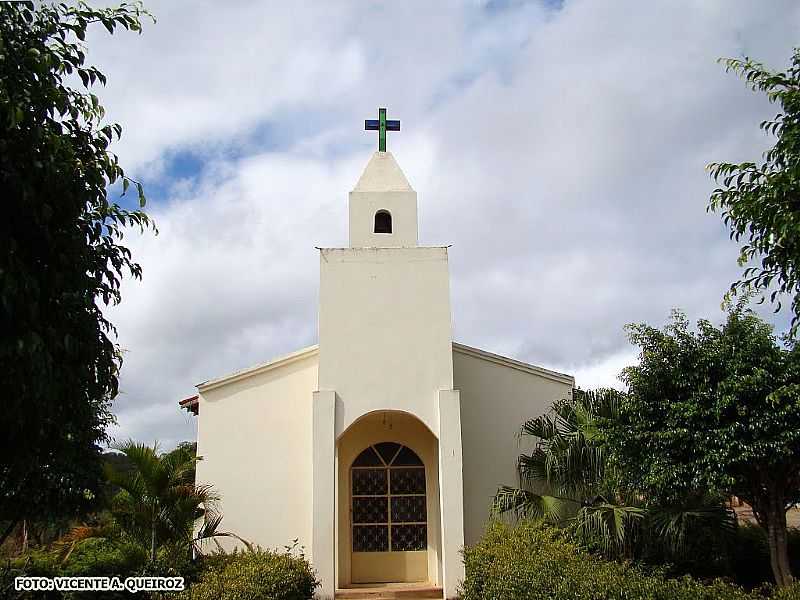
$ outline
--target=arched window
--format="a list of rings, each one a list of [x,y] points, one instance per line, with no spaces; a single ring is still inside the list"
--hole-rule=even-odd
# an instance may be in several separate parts
[[[418,551],[427,549],[426,481],[424,464],[416,453],[408,447],[392,442],[381,442],[368,447],[354,461],[351,468],[352,550],[356,552]]]
[[[385,210],[380,210],[375,214],[374,223],[374,233],[385,233],[392,234],[392,218],[390,213]]]

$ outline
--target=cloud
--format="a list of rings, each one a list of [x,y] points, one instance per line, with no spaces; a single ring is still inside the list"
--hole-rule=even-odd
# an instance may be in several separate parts
[[[626,387],[619,377],[624,368],[637,363],[637,356],[634,351],[626,349],[620,352],[609,355],[597,362],[580,365],[573,370],[576,385],[584,389],[611,388],[625,391]]]
[[[375,144],[360,123],[382,105],[403,122],[403,132],[390,134],[389,145],[419,195],[421,242],[450,244],[455,339],[533,363],[575,373],[581,386],[610,385],[621,367],[636,354],[623,337],[627,322],[664,323],[672,307],[683,307],[691,318],[720,318],[720,297],[737,274],[736,250],[718,216],[704,210],[712,185],[704,168],[709,161],[757,158],[768,142],[756,125],[775,110],[714,61],[746,52],[780,69],[787,63],[800,21],[800,7],[793,3],[701,2],[655,3],[567,1],[563,3],[394,3],[225,4],[172,2],[150,6],[160,21],[142,34],[91,38],[91,55],[110,76],[103,101],[127,131],[118,149],[123,164],[149,182],[161,235],[129,238],[144,271],[144,281],[125,283],[123,304],[109,311],[127,351],[115,435],[171,443],[193,437],[193,423],[174,407],[198,382],[316,342],[318,255],[314,247],[346,245],[347,197]]]

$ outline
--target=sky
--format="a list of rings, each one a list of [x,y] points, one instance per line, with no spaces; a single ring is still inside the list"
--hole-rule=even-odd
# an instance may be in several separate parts
[[[719,57],[751,56],[776,69],[786,68],[794,45],[800,45],[800,6],[797,2],[572,0],[436,2],[220,2],[147,0],[158,23],[145,25],[143,34],[97,31],[87,38],[89,60],[108,75],[108,86],[98,91],[109,119],[124,126],[123,138],[112,147],[130,176],[143,182],[159,234],[131,232],[124,240],[143,269],[143,279],[123,283],[123,302],[105,312],[117,326],[124,359],[112,437],[158,443],[165,449],[195,437],[195,422],[176,402],[195,392],[195,384],[317,343],[318,246],[347,246],[347,196],[377,145],[376,133],[364,131],[363,119],[376,118],[379,105],[402,122],[402,132],[389,134],[388,146],[418,194],[420,244],[449,245],[454,340],[575,376],[580,387],[619,386],[618,373],[637,358],[623,328],[634,321],[663,326],[673,308],[720,322],[722,295],[738,275],[737,250],[719,216],[705,211],[713,185],[705,166],[712,161],[757,160],[771,142],[757,127],[777,110],[716,62]],[[784,330],[789,317],[763,310],[764,316]]]

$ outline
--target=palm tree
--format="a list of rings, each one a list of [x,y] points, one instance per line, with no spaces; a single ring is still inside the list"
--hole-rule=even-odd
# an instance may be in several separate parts
[[[520,437],[530,436],[539,440],[532,452],[520,455],[518,462],[520,487],[501,486],[493,500],[494,514],[513,513],[519,517],[537,517],[558,525],[570,525],[584,539],[600,542],[608,554],[622,554],[645,516],[645,510],[622,493],[602,440],[600,425],[601,419],[614,419],[622,393],[612,389],[589,391],[575,389],[572,397],[555,402],[550,413],[527,421],[521,428]]]
[[[712,536],[729,537],[736,525],[735,518],[716,497],[700,494],[684,498],[680,504],[662,506],[649,503],[647,498],[623,485],[604,444],[602,429],[603,423],[616,418],[624,393],[611,389],[589,391],[575,389],[572,397],[555,402],[550,413],[527,421],[521,428],[520,437],[530,436],[538,440],[531,454],[521,454],[518,461],[520,487],[501,486],[494,498],[493,509],[494,514],[512,513],[518,517],[542,518],[553,524],[572,528],[584,541],[599,544],[605,553],[612,556],[629,555],[649,544],[676,559],[691,553],[693,534],[702,530]]]
[[[114,447],[127,456],[133,468],[125,471],[119,471],[108,465],[106,471],[107,480],[119,489],[112,501],[112,514],[123,535],[147,548],[151,562],[156,559],[157,552],[161,547],[170,552],[191,549],[201,553],[200,543],[204,540],[224,536],[237,538],[250,548],[250,544],[235,534],[217,531],[223,516],[218,511],[219,498],[209,485],[197,485],[194,481],[194,470],[196,458],[190,446],[183,445],[168,453],[159,455],[157,445],[149,446],[130,441]]]

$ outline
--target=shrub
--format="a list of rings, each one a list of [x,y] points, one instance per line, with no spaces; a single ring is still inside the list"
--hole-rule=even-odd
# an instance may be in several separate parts
[[[140,546],[102,538],[89,538],[78,543],[65,562],[61,565],[59,575],[68,576],[118,576],[125,577],[138,571],[144,566],[147,560],[147,555]]]
[[[203,570],[196,583],[176,598],[182,600],[306,600],[312,597],[315,589],[319,584],[310,565],[302,555],[297,556],[288,551],[282,553],[258,549],[252,552],[237,552],[227,555],[219,554],[204,559]]]
[[[739,587],[720,580],[705,584],[691,578],[669,579],[653,574],[648,574],[631,564],[608,561],[590,554],[570,541],[564,533],[537,522],[526,521],[514,527],[500,522],[491,523],[479,544],[464,549],[466,577],[461,590],[463,600],[515,600],[519,599],[586,600],[752,600],[765,598],[760,592],[749,592]],[[781,600],[796,600],[796,591],[788,589],[775,596]]]
[[[78,542],[66,557],[56,550],[35,549],[16,559],[7,561],[0,569],[0,597],[21,597],[27,600],[79,600],[100,598],[97,592],[66,592],[50,591],[17,593],[13,591],[14,579],[18,576],[62,577],[67,576],[118,576],[124,578],[142,571],[145,567],[147,556],[145,551],[138,546],[121,541],[104,538],[89,538]],[[107,599],[116,598],[121,599],[134,597],[126,592],[117,593],[108,592],[102,595]]]
[[[800,581],[795,581],[795,583],[785,588],[780,589],[775,592],[771,599],[772,600],[800,600]]]

